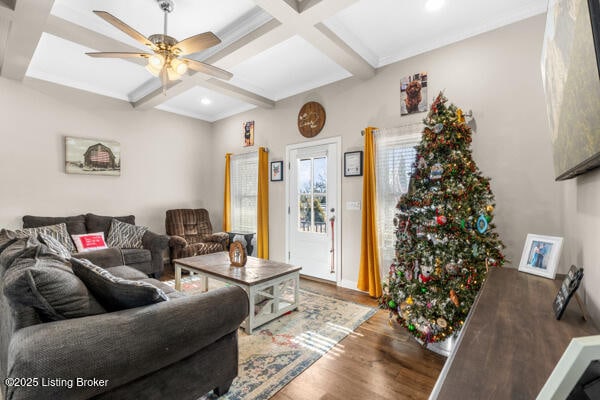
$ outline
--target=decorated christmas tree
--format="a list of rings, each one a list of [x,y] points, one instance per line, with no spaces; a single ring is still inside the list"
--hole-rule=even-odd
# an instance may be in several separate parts
[[[424,122],[425,126],[420,144],[416,147],[417,155],[408,192],[399,200],[394,221],[396,232],[396,258],[390,267],[388,283],[384,283],[384,294],[380,300],[381,306],[390,310],[400,324],[404,326],[418,339],[426,343],[442,341],[459,331],[485,278],[489,267],[503,265],[504,259],[501,251],[504,247],[497,234],[493,223],[494,197],[490,187],[490,179],[483,176],[473,161],[470,146],[472,133],[464,118],[462,111],[452,104],[446,106],[447,100],[441,92],[434,101]]]

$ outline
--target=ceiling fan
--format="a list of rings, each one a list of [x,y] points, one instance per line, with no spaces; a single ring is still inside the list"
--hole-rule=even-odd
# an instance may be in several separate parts
[[[177,80],[190,69],[228,81],[233,75],[229,72],[206,63],[183,57],[183,56],[201,51],[221,43],[220,39],[211,32],[207,32],[195,35],[178,42],[175,38],[167,35],[167,22],[168,14],[174,10],[174,0],[156,0],[160,8],[164,13],[164,34],[152,34],[147,38],[111,14],[105,11],[92,11],[97,15],[132,38],[148,47],[154,53],[128,52],[95,52],[85,53],[89,56],[101,58],[143,58],[149,60],[146,69],[154,75],[161,78],[163,93],[166,93],[168,81]]]

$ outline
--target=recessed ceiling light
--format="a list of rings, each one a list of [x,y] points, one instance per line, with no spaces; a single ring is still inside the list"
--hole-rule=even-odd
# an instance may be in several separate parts
[[[430,12],[434,12],[440,10],[443,6],[445,2],[445,0],[428,0],[425,5],[425,9]]]
[[[205,97],[200,100],[201,104],[205,105],[209,105],[213,102],[208,98]]]

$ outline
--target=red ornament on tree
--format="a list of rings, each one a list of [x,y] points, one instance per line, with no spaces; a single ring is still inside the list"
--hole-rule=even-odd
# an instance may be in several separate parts
[[[445,216],[441,215],[436,217],[436,221],[438,225],[445,225],[447,221],[447,218]]]

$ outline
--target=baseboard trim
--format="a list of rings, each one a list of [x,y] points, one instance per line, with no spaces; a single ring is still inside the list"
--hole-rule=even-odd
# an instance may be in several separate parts
[[[363,293],[369,293],[364,291],[358,289],[357,286],[357,282],[353,281],[346,280],[342,280],[337,283],[337,286]]]

